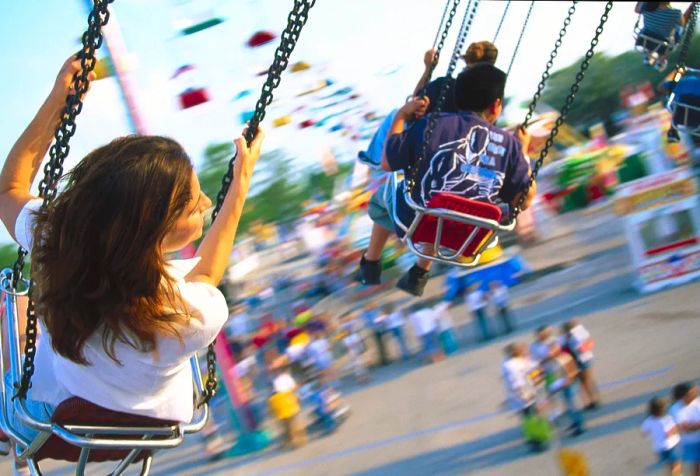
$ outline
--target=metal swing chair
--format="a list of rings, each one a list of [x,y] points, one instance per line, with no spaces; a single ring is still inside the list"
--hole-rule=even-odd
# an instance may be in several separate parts
[[[14,267],[0,272],[0,291],[4,293],[6,317],[1,329],[0,355],[9,359],[9,369],[4,368],[4,359],[0,359],[0,370],[9,376],[9,385],[0,379],[0,427],[10,439],[17,460],[26,461],[31,475],[40,476],[39,462],[47,458],[77,463],[76,474],[83,475],[88,462],[118,461],[110,475],[120,475],[134,462],[141,462],[140,475],[149,475],[154,451],[178,447],[187,434],[199,432],[205,426],[208,416],[208,403],[217,388],[215,343],[209,345],[207,353],[207,379],[203,382],[196,354],[190,361],[193,377],[193,400],[195,415],[190,423],[167,421],[105,409],[79,397],[72,397],[59,404],[47,422],[35,415],[27,406],[26,400],[34,369],[38,324],[32,299],[32,281],[21,276],[27,251],[20,248]],[[75,119],[82,109],[81,99],[89,85],[88,73],[96,66],[95,52],[103,42],[101,30],[109,20],[108,5],[115,0],[94,0],[94,7],[88,18],[89,27],[83,36],[83,48],[79,54],[83,70],[74,77],[74,88],[79,95],[68,96],[63,117],[55,135],[56,140],[50,149],[50,159],[45,168],[45,175],[39,187],[39,194],[43,199],[42,207],[46,207],[57,195],[57,186],[69,148],[69,141],[76,129]],[[279,85],[281,74],[287,67],[288,61],[315,0],[295,0],[288,20],[246,134],[247,142],[252,141],[265,114],[265,109],[272,101],[272,91]],[[25,356],[22,363],[18,312],[18,298],[28,298]],[[229,161],[229,172],[224,176],[212,219],[218,214],[229,187],[236,156]],[[17,422],[39,433],[32,440],[23,436]]]
[[[672,116],[672,125],[677,130],[700,138],[700,94],[696,95],[687,95],[679,96],[674,93],[671,93],[667,106]],[[700,69],[685,67],[681,73],[684,77],[690,75],[700,79]]]
[[[409,225],[404,224],[393,209],[393,221],[403,232],[402,239],[413,253],[422,258],[463,267],[477,265],[481,251],[487,247],[496,246],[498,240],[495,231],[513,230],[515,223],[504,226],[498,223],[501,213],[499,208],[491,204],[468,199],[454,194],[444,193],[437,194],[423,207],[412,198],[411,193],[420,164],[420,159],[409,172],[407,177],[400,171],[394,172],[389,176],[385,194],[391,194],[395,197],[402,193],[407,204],[414,212],[414,218]],[[479,5],[480,0],[470,0],[467,6],[447,72],[448,78],[453,74],[462,51],[470,28]],[[459,2],[455,2],[436,49],[436,63],[445,41]],[[446,80],[436,104],[436,112],[439,112],[449,93],[451,82]],[[431,114],[421,157],[426,155],[427,143],[434,127],[435,117]],[[430,246],[434,254],[422,251],[422,245]]]
[[[672,116],[672,127],[679,131],[698,137],[700,137],[700,91],[695,94],[688,94],[680,95],[676,93],[676,87],[679,81],[685,77],[695,77],[700,83],[700,69],[688,67],[686,62],[689,51],[690,43],[696,27],[698,13],[700,6],[696,3],[693,7],[683,39],[676,71],[671,83],[669,97],[667,103],[667,108]]]
[[[635,50],[644,53],[646,63],[660,71],[665,70],[667,65],[665,59],[677,46],[675,30],[670,31],[668,37],[662,37],[650,34],[640,27],[644,15],[640,13],[634,27]]]
[[[634,30],[633,36],[635,40],[635,50],[644,54],[646,64],[655,68],[660,71],[665,70],[667,65],[663,59],[677,47],[673,32],[668,38],[660,38],[643,32],[639,25],[639,19]]]
[[[552,130],[532,170],[529,181],[511,212],[508,223],[503,224],[502,210],[496,205],[466,198],[459,195],[443,192],[434,194],[425,205],[418,204],[412,196],[417,173],[427,154],[427,147],[436,122],[435,114],[429,115],[421,155],[404,177],[399,171],[392,174],[385,193],[393,193],[395,198],[400,192],[415,215],[410,224],[402,223],[394,208],[393,221],[404,233],[402,239],[413,253],[424,259],[458,267],[472,267],[478,264],[483,251],[498,244],[498,234],[515,229],[516,219],[526,199],[526,195],[536,178],[572,105],[592,58],[612,6],[610,0],[606,5],[599,24],[573,84]],[[522,126],[527,127],[543,91],[555,58],[578,2],[573,1],[560,32]],[[447,73],[451,75],[454,71],[459,53],[463,48],[470,25],[479,2],[475,0],[474,10],[467,11]],[[449,93],[450,82],[446,81],[436,105],[437,112]],[[424,245],[430,248],[429,253],[422,249]]]

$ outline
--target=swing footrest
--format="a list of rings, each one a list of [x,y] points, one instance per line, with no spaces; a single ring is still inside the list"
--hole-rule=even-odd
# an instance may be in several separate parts
[[[656,53],[660,56],[663,56],[674,49],[675,43],[667,38],[660,38],[645,32],[641,32],[636,36],[635,46],[640,50],[648,54],[652,53]]]
[[[501,228],[499,222],[502,216],[501,208],[493,204],[465,198],[457,195],[446,193],[436,193],[429,201],[426,208],[420,210],[417,215],[418,222],[409,238],[414,243],[426,244],[435,246],[435,255],[442,260],[457,261],[466,258],[472,258],[479,254],[492,240],[494,233]],[[449,256],[444,252],[445,248],[453,251]]]
[[[167,439],[182,440],[177,422],[161,420],[149,417],[119,412],[107,409],[77,397],[72,397],[59,404],[52,416],[54,431],[35,456],[34,460],[53,459],[75,462],[80,459],[82,447],[91,448],[88,462],[99,462],[121,460],[128,456],[132,449],[131,444],[135,439],[144,444],[148,441],[155,443],[164,443]],[[144,449],[131,461],[139,461],[149,456],[151,451]]]
[[[692,95],[686,94],[676,99],[672,104],[672,122],[675,128],[683,132],[695,135],[700,135],[700,95]]]

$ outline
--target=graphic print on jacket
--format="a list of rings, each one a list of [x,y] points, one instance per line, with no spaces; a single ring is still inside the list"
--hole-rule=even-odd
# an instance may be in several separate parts
[[[422,178],[421,187],[421,201],[426,205],[434,193],[445,192],[451,193],[482,201],[495,202],[504,182],[505,173],[496,168],[497,158],[502,159],[506,152],[504,145],[504,134],[492,130],[480,124],[474,124],[463,138],[458,140],[441,144],[430,161],[430,166]]]

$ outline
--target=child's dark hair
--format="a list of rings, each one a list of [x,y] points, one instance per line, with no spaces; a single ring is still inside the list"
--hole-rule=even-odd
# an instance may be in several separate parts
[[[657,10],[661,5],[662,4],[667,2],[642,2],[641,10],[643,13],[646,12],[653,12]]]
[[[664,415],[666,411],[666,403],[664,399],[659,397],[655,397],[650,400],[648,410],[649,415],[656,417],[659,417]]]
[[[393,312],[394,308],[394,303],[392,302],[387,302],[389,303],[385,303],[382,307],[383,312],[387,314],[389,314]]]
[[[675,402],[676,401],[683,399],[687,394],[690,390],[692,386],[689,382],[681,382],[673,387],[672,392],[672,396]]]
[[[504,96],[505,85],[506,81],[506,74],[501,70],[490,64],[478,64],[465,70],[457,76],[455,91],[455,98],[457,106],[460,110],[478,112],[484,111],[498,99],[502,100]]]

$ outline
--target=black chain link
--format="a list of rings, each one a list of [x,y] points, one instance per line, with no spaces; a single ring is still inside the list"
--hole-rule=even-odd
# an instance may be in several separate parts
[[[434,112],[428,115],[428,121],[422,145],[421,154],[413,165],[409,168],[406,180],[406,189],[409,194],[412,193],[420,166],[427,155],[427,149],[436,123],[437,117],[451,89],[452,85],[451,76],[455,69],[471,26],[475,15],[481,0],[473,0],[473,8],[471,0],[470,1],[465,12],[465,16],[463,20],[452,57],[448,66],[447,75],[434,108]]]
[[[450,10],[450,3],[454,4],[456,0],[447,0],[443,11],[438,29],[437,29],[435,38],[433,42],[433,48],[436,48],[441,37],[441,33],[447,17],[448,13]],[[459,3],[459,1],[456,2]]]
[[[294,5],[288,16],[288,23],[281,35],[280,43],[275,51],[273,62],[268,71],[266,80],[262,87],[261,94],[256,104],[253,116],[249,121],[245,138],[249,146],[255,137],[260,123],[265,118],[266,108],[273,101],[273,92],[280,84],[282,72],[287,68],[290,56],[295,47],[302,29],[308,19],[308,13],[317,0],[294,0]],[[216,373],[216,356],[214,348],[216,339],[207,348],[207,375],[202,396],[198,406],[205,404],[214,396],[218,385]],[[231,184],[236,156],[235,154],[229,161],[227,172],[222,179],[221,189],[217,195],[216,205],[212,212],[212,222],[220,211]]]
[[[505,19],[511,3],[511,0],[508,0],[501,18],[496,31],[493,38],[492,43],[496,43],[497,40]]]
[[[54,135],[54,142],[49,150],[49,160],[44,167],[44,176],[39,185],[39,196],[44,199],[41,206],[43,210],[56,198],[58,182],[63,174],[63,164],[70,151],[69,141],[76,131],[76,118],[82,110],[82,99],[88,90],[90,81],[88,75],[95,68],[96,62],[95,52],[103,43],[102,29],[107,23],[109,19],[108,5],[115,0],[95,0],[93,8],[88,18],[88,28],[81,38],[83,46],[78,55],[81,65],[81,71],[73,76],[72,90],[76,93],[67,96],[66,102],[61,121]],[[36,353],[37,323],[33,293],[34,281],[30,279],[28,298],[25,351],[20,385],[16,390],[15,398],[25,398],[31,385],[31,379],[35,370],[34,361]],[[27,251],[19,247],[17,260],[13,266],[13,284],[16,289],[21,279]]]
[[[685,29],[685,34],[684,34],[679,55],[678,67],[686,68],[686,62],[689,52],[691,41],[694,36],[698,12],[700,8],[700,4],[695,2],[691,11],[690,17]]]
[[[532,168],[529,182],[522,192],[518,201],[512,211],[511,218],[514,220],[520,212],[525,201],[529,190],[535,181],[538,174],[550,149],[553,145],[560,128],[569,112],[572,105],[579,90],[594,53],[595,48],[598,44],[600,35],[603,33],[604,26],[608,19],[609,13],[613,6],[613,1],[608,1],[593,38],[577,73],[573,84],[557,119],[536,162]]]
[[[571,23],[571,19],[576,10],[577,0],[574,0],[568,10],[568,14],[564,21],[563,25],[559,32],[558,38],[555,42],[555,46],[551,53],[548,61],[547,61],[545,70],[542,75],[536,91],[528,107],[528,111],[522,125],[523,128],[527,128],[536,108],[538,102],[545,87],[547,81],[550,75],[550,71],[553,66],[553,62],[556,57],[561,46],[568,27]]]
[[[441,32],[434,42],[434,46],[435,52],[430,70],[422,90],[416,95],[420,96],[424,95],[425,89],[431,78],[433,72],[439,61],[440,55],[441,53],[453,22],[454,17],[461,0],[452,0],[452,6],[449,11],[446,22],[444,18],[446,13],[443,13],[443,18],[441,21],[440,26],[444,25]],[[447,8],[449,4],[445,6]]]
[[[457,64],[463,53],[464,47],[474,16],[479,5],[479,0],[469,0],[458,34],[450,61],[447,68],[446,77],[451,77],[456,68]],[[472,5],[472,1],[476,2]]]
[[[691,41],[694,35],[697,19],[698,11],[700,8],[700,4],[696,3],[693,6],[688,23],[685,28],[685,30],[681,45],[678,62],[676,66],[676,73],[673,78],[669,90],[669,98],[673,101],[675,87],[685,73],[687,67],[686,63],[689,52]]]
[[[525,19],[518,39],[516,44],[507,70],[506,75],[509,76],[516,57],[523,38],[535,3],[535,1],[533,0],[531,2]]]

